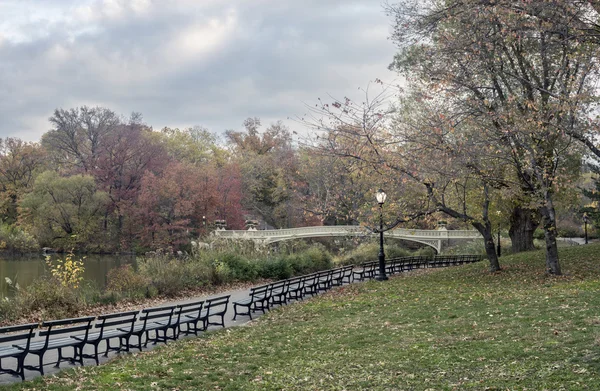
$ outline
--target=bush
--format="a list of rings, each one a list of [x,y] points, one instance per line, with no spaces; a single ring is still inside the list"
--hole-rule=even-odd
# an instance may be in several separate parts
[[[486,255],[485,246],[483,240],[479,240],[465,241],[451,247],[442,250],[443,254],[458,254],[481,255]]]
[[[584,235],[583,228],[573,222],[569,221],[564,221],[559,223],[557,228],[557,232],[559,237],[569,238],[578,237],[583,237]]]
[[[272,279],[278,280],[290,278],[294,275],[294,270],[290,261],[294,256],[286,256],[288,257],[274,258],[268,259],[260,263],[260,269],[259,274],[261,278]]]
[[[545,239],[545,235],[544,230],[540,228],[536,228],[533,235],[534,239],[543,240]]]
[[[185,289],[200,287],[210,284],[215,279],[215,273],[214,269],[205,259],[197,257],[189,257],[175,258],[171,255],[160,253],[155,253],[138,260],[138,266],[139,274],[145,277],[156,290],[157,294],[168,296],[173,296]]]
[[[2,298],[0,301],[0,321],[6,321],[14,319],[18,317],[22,313],[22,309],[20,309],[17,302],[13,299],[6,298]]]
[[[217,266],[221,265],[222,270],[218,273],[224,273],[225,271],[223,264],[227,266],[228,272],[228,276],[230,280],[247,281],[255,281],[259,274],[257,262],[232,253],[223,253],[218,256],[218,260],[215,265]]]
[[[40,247],[34,236],[18,227],[12,225],[2,224],[0,227],[0,248],[8,250],[14,253],[26,253],[38,251]]]
[[[338,259],[337,263],[341,265],[358,265],[367,262],[377,260],[379,252],[379,243],[377,242],[368,243],[362,244],[352,251]],[[384,248],[385,254],[388,259],[413,255],[411,252],[395,244],[386,244]]]
[[[145,276],[135,271],[131,265],[124,265],[120,267],[110,270],[107,275],[107,284],[106,291],[117,293],[124,297],[135,299],[140,299],[149,296],[148,288],[151,281]]]
[[[45,319],[54,319],[66,318],[76,316],[82,305],[75,291],[69,287],[63,286],[60,282],[53,278],[41,278],[34,281],[24,289],[20,290],[15,298],[15,300],[23,313],[41,312],[41,317]]]

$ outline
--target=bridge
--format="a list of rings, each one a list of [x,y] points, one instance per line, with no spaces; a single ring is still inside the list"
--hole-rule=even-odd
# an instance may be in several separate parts
[[[322,237],[339,237],[379,235],[364,227],[358,226],[317,226],[313,227],[309,227],[269,230],[229,230],[219,229],[213,232],[214,237],[238,240],[252,240],[258,244],[265,245],[277,242],[296,239]],[[404,229],[400,228],[384,232],[384,237],[406,240],[421,243],[432,247],[439,253],[441,250],[443,241],[453,239],[466,240],[481,239],[482,237],[476,230],[447,230],[443,228],[436,230]]]

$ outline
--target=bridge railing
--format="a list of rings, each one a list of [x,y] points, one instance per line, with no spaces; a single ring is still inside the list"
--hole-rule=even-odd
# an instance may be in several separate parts
[[[355,235],[368,234],[373,233],[364,227],[360,226],[318,226],[312,227],[293,228],[270,230],[219,230],[214,232],[217,236],[225,238],[241,238],[239,237],[254,238],[284,237],[297,236],[309,236],[313,235],[324,236],[328,234],[337,235]],[[386,235],[398,237],[408,237],[434,239],[448,239],[459,238],[463,239],[472,238],[481,238],[479,232],[472,230],[435,230],[405,229],[401,228],[386,232]]]

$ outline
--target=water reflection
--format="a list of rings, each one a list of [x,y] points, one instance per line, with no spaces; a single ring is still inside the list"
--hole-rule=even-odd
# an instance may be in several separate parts
[[[5,297],[10,297],[15,293],[6,282],[5,278],[7,277],[16,282],[22,287],[26,287],[35,279],[48,273],[46,264],[42,255],[37,256],[19,257],[0,256],[0,296]],[[91,255],[79,256],[75,255],[74,259],[84,258],[84,280],[89,281],[101,288],[106,286],[106,277],[109,270],[127,264],[132,264],[135,268],[135,256],[127,255]],[[53,255],[53,257],[60,257],[64,258],[64,255]]]

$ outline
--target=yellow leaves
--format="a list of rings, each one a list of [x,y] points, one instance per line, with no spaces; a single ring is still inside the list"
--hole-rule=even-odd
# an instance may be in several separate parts
[[[53,277],[57,279],[61,284],[63,286],[75,289],[79,287],[79,285],[83,279],[84,265],[82,259],[77,260],[73,260],[74,255],[71,251],[64,260],[60,259],[53,261],[50,256],[46,256],[45,261],[48,266]]]

